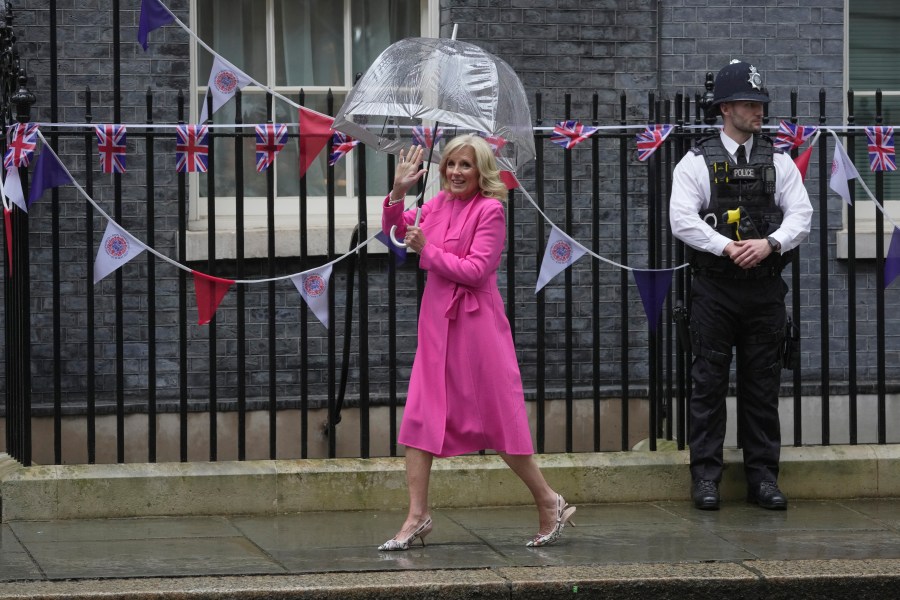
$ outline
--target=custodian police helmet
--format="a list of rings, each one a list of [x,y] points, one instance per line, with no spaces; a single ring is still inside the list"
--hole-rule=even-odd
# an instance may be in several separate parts
[[[713,117],[720,114],[719,107],[720,103],[745,100],[766,103],[770,101],[767,89],[762,84],[762,77],[754,65],[734,59],[730,64],[720,70],[715,78],[714,87],[714,98],[709,111]]]

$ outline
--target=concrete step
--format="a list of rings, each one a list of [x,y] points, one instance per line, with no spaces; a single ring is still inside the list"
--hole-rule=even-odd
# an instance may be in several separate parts
[[[477,598],[483,600],[571,600],[575,598],[613,598],[619,600],[680,600],[689,599],[770,600],[826,599],[833,600],[859,600],[896,598],[900,583],[900,560],[839,561],[751,561],[739,563],[689,564],[632,564],[588,566],[309,574],[305,575],[96,580],[53,582],[19,582],[0,584],[0,600],[91,600],[114,598],[133,600],[157,600],[189,598],[193,600],[262,599],[345,600],[458,600]]]
[[[163,516],[248,514],[269,515],[311,511],[384,510],[407,504],[403,458],[275,460],[269,461],[39,466],[24,468],[8,458],[0,460],[0,495],[3,521]],[[583,504],[647,501],[683,500],[689,497],[688,452],[667,450],[654,452],[641,451],[540,455],[536,457],[548,481],[571,502]],[[783,447],[779,486],[793,499],[811,499],[900,497],[900,445]],[[528,505],[532,501],[525,487],[497,456],[473,456],[435,460],[430,493],[435,508]],[[722,493],[724,500],[743,498],[746,494],[740,450],[726,449]]]

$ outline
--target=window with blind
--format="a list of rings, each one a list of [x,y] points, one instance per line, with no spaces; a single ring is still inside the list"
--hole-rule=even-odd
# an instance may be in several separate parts
[[[192,28],[204,42],[250,77],[298,103],[301,89],[305,93],[304,106],[328,115],[326,96],[330,89],[334,97],[333,112],[338,111],[357,74],[362,73],[389,44],[407,37],[436,36],[437,0],[191,0]],[[297,141],[291,140],[277,156],[275,168],[275,214],[280,227],[299,227],[298,211],[299,201]],[[234,170],[227,167],[235,164],[234,145],[223,141],[215,145],[216,228],[220,233],[234,227],[236,180]],[[254,140],[246,137],[243,150],[244,214],[248,229],[264,227],[266,215],[266,176],[256,172]],[[338,227],[351,229],[357,220],[357,202],[342,199],[356,197],[356,172],[353,151],[335,166],[335,185]],[[204,174],[192,178],[191,226],[195,243],[189,243],[191,258],[204,258],[209,181]],[[324,232],[327,158],[324,150],[307,172],[310,223]],[[370,196],[370,212],[380,216],[380,201],[387,190],[385,155],[367,152],[367,190]],[[195,44],[191,78],[194,84],[192,115],[199,115],[214,57],[203,47]],[[242,89],[241,120],[248,125],[267,122],[266,90],[252,85]],[[275,123],[297,123],[296,107],[276,98],[271,108]],[[231,99],[211,117],[214,124],[235,123],[235,102]],[[324,239],[311,244],[310,252],[324,252]],[[227,234],[220,246],[224,257],[230,257]],[[295,254],[290,248],[278,248],[279,256]]]
[[[854,109],[856,121],[859,125],[874,125],[876,114],[875,91],[882,90],[882,104],[881,109],[882,123],[886,125],[897,125],[900,120],[900,71],[897,67],[897,58],[900,51],[897,40],[897,33],[900,29],[900,2],[887,3],[882,0],[850,0],[848,71],[849,88],[854,91]],[[886,175],[884,180],[886,198],[900,199],[900,178]],[[867,145],[865,136],[856,138],[856,156],[860,158],[860,165],[864,167],[863,157],[867,157]],[[869,169],[857,168],[870,187],[874,187],[874,175]]]
[[[876,125],[876,90],[882,90],[881,114],[882,125],[900,125],[900,69],[895,65],[899,51],[897,33],[900,29],[900,2],[885,2],[881,0],[848,0],[845,11],[847,39],[846,44],[847,86],[854,91],[854,116],[857,125]],[[856,210],[857,258],[871,258],[875,256],[875,213],[877,209],[858,186],[855,205]],[[885,208],[894,220],[900,220],[900,173],[894,172],[883,175]],[[859,172],[869,189],[875,192],[875,175],[868,167],[867,141],[864,134],[855,138],[855,162]],[[838,257],[847,258],[847,235],[845,222],[844,230],[838,234]],[[886,221],[885,249],[889,246],[891,231],[890,223]]]

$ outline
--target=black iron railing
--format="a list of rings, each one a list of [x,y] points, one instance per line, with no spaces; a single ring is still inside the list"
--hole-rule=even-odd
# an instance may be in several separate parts
[[[4,220],[9,224],[4,229],[4,247],[11,250],[4,262],[4,337],[5,347],[6,429],[7,451],[25,464],[31,463],[32,438],[31,433],[30,321],[30,301],[28,248],[29,226],[26,216],[19,210],[5,211]],[[0,108],[5,132],[16,123],[28,123],[31,108],[36,98],[26,87],[27,74],[20,60],[14,31],[11,4],[6,1],[4,19],[0,24]],[[27,172],[21,172],[23,186],[27,186]],[[5,155],[6,144],[4,135],[2,146]]]
[[[99,216],[75,194],[57,189],[30,214],[12,209],[12,262],[3,261],[6,451],[25,464],[32,463],[32,417],[52,417],[54,462],[81,460],[63,454],[65,422],[83,416],[85,462],[98,462],[98,416],[114,415],[114,461],[220,459],[223,440],[234,434],[237,460],[245,460],[254,441],[250,415],[266,414],[266,457],[307,456],[315,439],[327,438],[327,456],[337,456],[343,428],[340,409],[357,411],[358,457],[372,456],[378,409],[387,406],[387,454],[397,454],[396,429],[425,276],[411,255],[401,267],[391,254],[370,254],[367,246],[336,268],[328,298],[332,326],[325,331],[295,295],[271,282],[261,290],[238,286],[207,327],[192,323],[192,289],[186,270],[174,271],[149,253],[139,261],[139,278],[117,269],[112,285],[92,286]],[[534,415],[537,451],[628,449],[636,438],[685,441],[690,359],[677,347],[672,318],[674,302],[689,295],[690,276],[678,269],[659,329],[649,331],[627,270],[607,267],[595,260],[572,268],[536,295],[532,292],[549,225],[518,192],[508,202],[508,246],[502,274],[507,306]],[[830,140],[826,134],[819,141],[818,164],[807,179],[818,218],[812,235],[784,276],[791,286],[791,316],[805,331],[802,366],[784,377],[784,395],[793,397],[794,445],[804,444],[804,397],[821,399],[820,443],[832,443],[831,421],[848,419],[850,444],[859,442],[860,394],[876,397],[875,440],[887,442],[887,357],[884,219],[876,210],[875,261],[857,260],[855,207],[846,207],[848,259],[837,261],[833,233],[842,217],[828,191]],[[633,158],[634,123],[622,93],[618,120],[573,151],[551,146],[547,126],[564,117],[600,125],[596,93],[590,115],[573,115],[568,95],[564,115],[544,116],[540,93],[535,97],[537,158],[519,177],[542,212],[597,254],[636,268],[674,268],[684,263],[684,248],[669,233],[667,207],[673,167],[708,124],[702,117],[701,97],[646,98],[650,122],[675,123],[677,129],[646,164]],[[298,180],[298,257],[277,257],[276,187],[271,170],[266,176],[266,258],[250,259],[245,249],[243,150],[254,133],[243,126],[240,93],[236,94],[236,127],[212,129],[206,193],[207,259],[190,265],[209,275],[239,279],[266,278],[302,271],[339,257],[347,240],[337,240],[335,170],[326,169],[326,256],[311,256],[308,181]],[[93,133],[89,128],[41,127],[49,144],[67,161],[89,196],[112,196],[112,218],[188,264],[189,178],[160,163],[173,147],[173,131],[158,128],[159,95],[147,90],[144,128],[132,123],[135,172],[99,182]],[[34,97],[25,89],[26,75],[18,64],[7,3],[6,26],[0,29],[4,125],[29,121]],[[218,164],[215,148],[234,147],[235,259],[219,259],[216,173],[233,168]],[[355,149],[358,240],[366,239],[379,225],[366,222],[368,195],[365,167],[372,151]],[[161,417],[177,416],[177,452],[160,457]],[[129,418],[145,419],[143,454],[129,458]],[[93,123],[95,92],[84,90],[84,124]],[[876,315],[859,331],[861,306],[874,302]],[[199,429],[208,447],[200,458],[190,453]],[[848,413],[838,415],[830,400],[837,395],[848,397]],[[852,157],[859,129],[840,132]],[[646,418],[636,424],[634,401],[646,403]],[[827,127],[824,92],[820,98],[818,126]],[[57,122],[56,87],[49,90],[52,122]],[[178,94],[177,121],[186,120],[185,97]],[[875,175],[875,195],[884,197],[884,174]],[[847,99],[850,126],[855,124],[852,92]],[[831,363],[836,351],[847,357],[847,366]],[[797,122],[797,97],[792,95],[790,120]],[[121,119],[118,86],[112,118]],[[881,123],[880,96],[876,97],[876,122]],[[392,179],[393,159],[387,159],[387,181]],[[846,332],[829,330],[837,322],[846,324]],[[28,171],[20,170],[27,196]],[[289,412],[300,417],[285,426]],[[336,110],[329,95],[327,112]]]

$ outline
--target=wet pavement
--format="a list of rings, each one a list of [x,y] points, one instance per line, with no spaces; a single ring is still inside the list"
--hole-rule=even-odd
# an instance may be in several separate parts
[[[800,578],[818,570],[825,574],[844,571],[845,578],[871,571],[878,577],[900,577],[900,499],[792,501],[787,512],[768,511],[742,502],[725,502],[718,512],[697,511],[687,502],[580,505],[574,519],[578,527],[567,527],[558,546],[534,549],[524,547],[537,523],[536,511],[529,507],[434,510],[434,529],[425,547],[417,546],[405,552],[377,552],[376,547],[394,533],[403,520],[403,512],[326,512],[276,516],[179,517],[7,523],[0,525],[0,598],[49,597],[54,583],[67,586],[84,583],[83,590],[129,587],[163,590],[172,578],[208,578],[195,580],[181,579],[183,589],[202,581],[229,581],[238,587],[249,581],[234,576],[278,576],[252,578],[258,587],[284,576],[318,575],[316,589],[327,590],[330,582],[412,581],[404,597],[474,597],[462,591],[468,577],[475,577],[476,597],[491,597],[495,587],[501,597],[532,597],[513,595],[516,572],[545,585],[555,580],[571,594],[571,587],[587,590],[590,577],[632,569],[654,572],[662,568],[691,567],[728,573],[724,580],[744,580],[758,586],[769,565]],[[446,578],[449,591],[457,587],[462,595],[414,593],[418,571],[422,581]],[[360,597],[380,597],[375,592]]]

